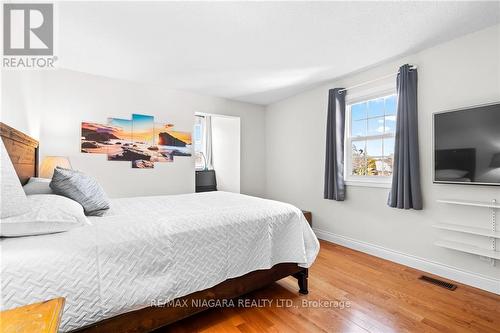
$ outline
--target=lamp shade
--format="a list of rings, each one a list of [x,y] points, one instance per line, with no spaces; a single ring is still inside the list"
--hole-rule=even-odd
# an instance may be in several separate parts
[[[45,178],[52,178],[54,170],[57,167],[61,167],[69,169],[71,169],[71,165],[69,160],[67,157],[59,156],[46,156],[43,160],[41,164],[40,171],[40,177]]]
[[[500,168],[500,153],[495,153],[497,154],[493,154],[489,167],[494,168]]]

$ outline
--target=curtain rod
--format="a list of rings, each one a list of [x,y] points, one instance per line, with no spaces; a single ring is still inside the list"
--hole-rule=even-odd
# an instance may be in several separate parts
[[[359,84],[355,85],[342,89],[339,90],[339,93],[362,86],[378,81],[394,76],[399,74],[399,70],[398,72],[389,74],[378,78],[363,82]],[[418,69],[417,68],[417,66],[411,65],[410,70]]]

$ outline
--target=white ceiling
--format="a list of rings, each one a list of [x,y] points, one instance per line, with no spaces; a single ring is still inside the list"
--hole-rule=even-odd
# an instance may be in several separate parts
[[[58,45],[59,65],[65,68],[115,78],[166,85],[171,88],[259,104],[267,104],[280,100],[317,84],[378,63],[397,56],[411,53],[500,22],[500,2],[489,2],[112,2],[100,3],[94,2],[60,3],[58,9],[59,22]]]

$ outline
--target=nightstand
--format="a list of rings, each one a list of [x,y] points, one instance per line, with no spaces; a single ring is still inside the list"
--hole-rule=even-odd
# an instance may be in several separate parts
[[[311,226],[312,228],[312,213],[310,211],[306,211],[302,210],[302,212],[304,216],[308,222]]]
[[[57,333],[59,328],[60,320],[62,315],[65,299],[63,298],[58,298],[47,301],[32,304],[0,312],[1,321],[0,324],[0,332],[5,333]]]

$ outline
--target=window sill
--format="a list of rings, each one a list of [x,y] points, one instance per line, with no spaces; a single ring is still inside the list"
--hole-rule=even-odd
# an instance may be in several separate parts
[[[391,188],[391,182],[376,181],[372,181],[352,180],[346,180],[344,185],[351,186],[364,187],[383,188]]]

